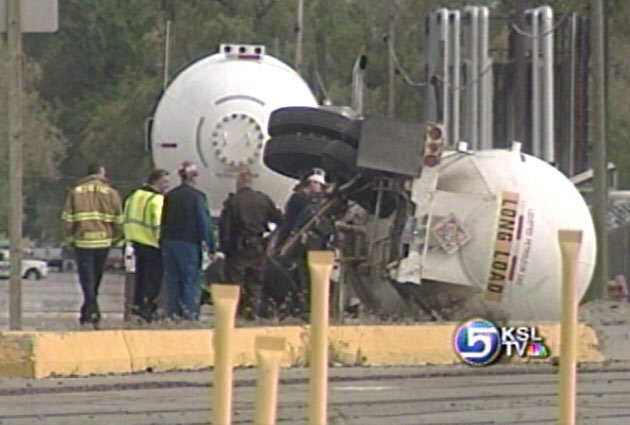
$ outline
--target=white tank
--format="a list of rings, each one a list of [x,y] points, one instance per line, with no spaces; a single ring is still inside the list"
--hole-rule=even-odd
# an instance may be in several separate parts
[[[594,225],[587,205],[573,184],[559,171],[540,159],[521,153],[517,146],[512,151],[496,150],[448,154],[441,163],[423,175],[415,185],[414,197],[421,209],[416,214],[416,223],[426,222],[429,216],[429,240],[426,251],[422,242],[416,246],[416,252],[406,260],[404,281],[415,274],[421,278],[460,284],[478,288],[488,307],[497,309],[511,319],[530,320],[559,320],[561,311],[562,265],[558,234],[559,229],[581,230],[583,234],[578,260],[578,297],[582,298],[591,280],[595,266],[596,244]]]
[[[182,71],[166,89],[156,109],[151,131],[151,147],[155,166],[171,171],[171,186],[179,184],[175,171],[184,159],[194,161],[200,170],[199,188],[207,194],[209,206],[213,215],[217,215],[229,193],[234,191],[234,178],[241,170],[248,169],[256,176],[253,187],[266,193],[278,204],[282,202],[295,184],[293,180],[273,172],[262,163],[262,152],[264,144],[268,138],[267,125],[270,113],[275,109],[287,106],[317,106],[317,102],[306,83],[293,69],[273,57],[266,55],[262,46],[240,45],[221,45],[219,53],[200,59]]]

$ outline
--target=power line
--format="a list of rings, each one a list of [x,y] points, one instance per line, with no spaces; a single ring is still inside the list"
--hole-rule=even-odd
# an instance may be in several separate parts
[[[491,58],[486,65],[477,75],[474,79],[468,82],[462,86],[455,87],[450,83],[445,83],[444,79],[440,75],[436,75],[435,78],[443,83],[447,84],[450,89],[456,91],[463,90],[474,84],[480,80],[491,68],[494,62]]]
[[[386,44],[388,48],[389,53],[393,60],[396,72],[400,74],[405,82],[406,83],[411,86],[418,87],[424,87],[430,84],[427,82],[422,82],[414,81],[402,67],[400,64],[394,49],[393,43],[389,43],[388,36],[384,36],[383,40]]]
[[[537,36],[531,33],[529,33],[522,29],[517,26],[516,23],[511,23],[510,25],[513,30],[517,33],[523,36],[527,37],[531,39],[541,39],[552,33],[570,16],[570,12],[565,12],[558,22],[549,30],[542,34]]]

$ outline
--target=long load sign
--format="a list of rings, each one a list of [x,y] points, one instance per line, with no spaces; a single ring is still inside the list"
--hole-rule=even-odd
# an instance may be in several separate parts
[[[485,297],[487,300],[500,302],[502,300],[504,288],[509,275],[510,268],[515,266],[510,258],[513,243],[515,238],[515,234],[518,212],[519,194],[512,192],[502,192],[496,235],[495,239]]]

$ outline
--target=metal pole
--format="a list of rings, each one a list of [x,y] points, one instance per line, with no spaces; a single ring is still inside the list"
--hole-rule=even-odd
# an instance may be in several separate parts
[[[165,41],[164,65],[163,84],[163,88],[165,89],[167,85],[168,81],[169,68],[170,58],[170,31],[171,21],[167,20],[166,24]]]
[[[301,75],[303,71],[303,57],[302,53],[303,39],[303,18],[304,4],[303,0],[298,0],[297,18],[296,35],[295,65],[295,70]]]
[[[608,4],[608,0],[603,0],[602,23],[604,28],[603,33],[604,42],[603,40],[604,51],[603,53],[604,71],[604,112],[604,116],[608,118],[609,104],[609,35]],[[606,120],[604,126],[605,140],[608,140],[609,130],[609,120]],[[613,187],[617,187],[616,182]]]
[[[576,102],[576,94],[577,86],[576,82],[577,58],[576,50],[577,46],[577,17],[574,12],[571,17],[570,26],[570,72],[569,95],[569,120],[568,129],[569,151],[568,174],[570,177],[576,174],[576,141],[575,132]]]
[[[395,36],[395,16],[393,3],[390,3],[389,8],[389,18],[388,41],[389,48],[388,65],[389,72],[388,73],[388,117],[393,118],[395,114],[395,65],[394,60]]]
[[[9,308],[9,327],[12,331],[21,329],[22,308],[21,303],[21,262],[22,254],[21,250],[22,240],[22,143],[21,102],[22,81],[21,74],[21,32],[20,23],[19,0],[8,0],[8,23],[9,86],[8,109],[9,139],[9,176],[10,206],[9,227],[10,261]]]
[[[356,60],[353,68],[352,79],[352,97],[351,104],[353,109],[360,115],[363,113],[363,101],[364,83],[364,79],[365,69],[367,65],[367,57],[365,54],[361,54]]]
[[[467,82],[468,86],[466,90],[469,105],[468,110],[469,142],[473,150],[479,150],[479,135],[478,131],[479,117],[479,46],[479,30],[478,7],[474,6],[466,6],[464,10],[469,20],[469,48],[468,52],[470,59],[470,71],[467,77]]]
[[[605,296],[608,277],[608,239],[606,231],[605,218],[608,205],[608,190],[606,166],[606,144],[604,98],[605,93],[604,76],[603,4],[601,0],[592,0],[592,21],[593,29],[592,33],[593,71],[593,86],[592,119],[591,123],[593,142],[593,195],[592,208],[597,238],[597,254],[595,274],[587,295],[589,299],[601,299]]]
[[[527,116],[527,106],[526,99],[528,98],[527,91],[527,73],[526,50],[526,38],[517,32],[514,32],[514,57],[515,61],[514,84],[514,116],[513,120],[514,132],[514,136],[513,140],[517,140],[523,143],[525,147],[529,147],[528,151],[531,152],[531,139],[528,138],[526,129],[530,120]],[[520,28],[525,28],[526,20],[522,3],[518,3],[514,19],[516,25]]]
[[[542,154],[544,159],[548,162],[553,163],[556,161],[554,141],[555,141],[554,132],[555,128],[554,121],[554,50],[553,13],[551,7],[547,6],[542,6],[538,8],[541,25],[539,28],[541,34],[546,34],[542,40],[543,73],[542,76],[542,109],[543,113],[541,118],[542,122]]]
[[[540,89],[539,44],[539,13],[537,9],[532,9],[527,12],[531,20],[531,32],[533,36],[531,40],[532,94],[531,108],[532,132],[532,152],[533,156],[542,157],[540,125],[541,114]]]
[[[479,149],[491,149],[493,146],[492,133],[492,104],[491,95],[492,91],[491,82],[491,72],[487,67],[489,66],[490,58],[488,54],[489,50],[489,11],[487,7],[478,7],[478,14],[479,59],[478,74],[484,71],[484,74],[479,76],[479,115],[480,119],[479,126]]]
[[[450,137],[453,146],[460,141],[460,96],[461,74],[461,21],[460,11],[456,10],[449,13],[453,20],[452,27],[452,46],[453,82],[452,98],[453,100],[452,107],[452,119],[451,128]]]
[[[426,19],[426,43],[425,50],[427,55],[425,68],[426,80],[430,82],[425,89],[425,99],[421,116],[422,121],[436,122],[440,119],[438,110],[439,101],[437,93],[436,74],[438,74],[437,68],[438,56],[438,30],[437,13],[433,12]]]
[[[449,104],[450,100],[451,82],[449,69],[450,47],[450,42],[449,13],[448,9],[439,9],[438,11],[440,28],[440,39],[443,50],[442,74],[443,78],[442,95],[442,122],[445,133],[444,139],[448,145],[450,139],[449,126],[451,121]]]

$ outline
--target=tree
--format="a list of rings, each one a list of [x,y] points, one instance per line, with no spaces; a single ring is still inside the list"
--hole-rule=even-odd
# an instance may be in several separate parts
[[[62,132],[54,123],[54,115],[49,104],[43,102],[35,88],[42,77],[41,68],[33,60],[26,59],[23,72],[24,86],[22,97],[23,134],[21,139],[23,144],[24,177],[23,190],[25,201],[25,233],[33,237],[38,235],[49,227],[49,223],[58,223],[58,212],[45,209],[47,193],[46,186],[60,177],[60,165],[64,159],[67,141]],[[0,121],[0,171],[0,199],[8,199],[8,128],[6,119]],[[7,117],[7,72],[0,72],[0,116]],[[5,202],[0,204],[0,233],[7,231],[9,205]]]

